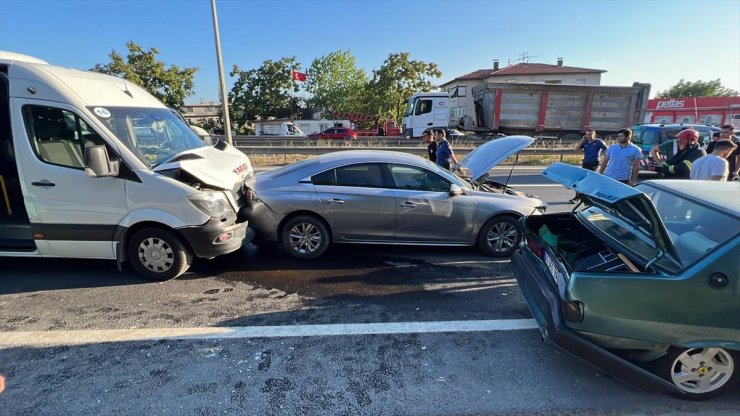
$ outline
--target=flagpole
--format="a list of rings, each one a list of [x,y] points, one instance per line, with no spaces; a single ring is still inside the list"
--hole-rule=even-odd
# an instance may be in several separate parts
[[[224,76],[220,40],[218,25],[218,21],[215,0],[211,0],[212,14],[216,48],[217,60],[219,75],[220,91],[224,121],[224,130],[226,142],[231,145],[233,144],[231,130],[228,102],[228,97],[226,91],[225,80]]]

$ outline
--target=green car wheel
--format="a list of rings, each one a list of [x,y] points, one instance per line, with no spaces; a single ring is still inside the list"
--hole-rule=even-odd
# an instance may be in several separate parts
[[[667,354],[654,362],[653,371],[673,384],[684,392],[680,397],[692,400],[706,400],[720,395],[737,384],[739,378],[738,374],[740,363],[739,353],[723,348],[671,348]]]

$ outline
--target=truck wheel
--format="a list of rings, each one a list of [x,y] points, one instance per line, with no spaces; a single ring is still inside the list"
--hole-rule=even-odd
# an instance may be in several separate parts
[[[128,257],[133,268],[140,274],[149,279],[157,281],[164,281],[176,278],[182,274],[190,267],[192,260],[192,255],[178,237],[171,232],[160,228],[145,228],[138,231],[128,240]]]
[[[282,233],[282,243],[287,252],[292,256],[304,260],[317,258],[323,254],[328,248],[330,241],[330,235],[328,229],[321,220],[315,217],[306,215],[300,215],[290,220],[283,226]]]
[[[724,348],[671,348],[666,355],[651,363],[649,367],[654,373],[670,382],[685,393],[677,396],[691,400],[706,400],[718,396],[738,383],[740,377],[739,373],[740,359],[738,353]]]
[[[519,226],[518,220],[510,216],[497,216],[487,221],[481,228],[477,237],[477,246],[484,254],[495,257],[510,257],[517,248],[522,237],[522,233]]]

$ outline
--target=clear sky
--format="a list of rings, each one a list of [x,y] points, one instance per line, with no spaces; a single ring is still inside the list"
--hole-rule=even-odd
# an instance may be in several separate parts
[[[443,74],[438,84],[475,70],[490,67],[495,57],[505,64],[527,51],[531,62],[553,63],[562,56],[566,65],[608,70],[602,77],[602,85],[630,85],[635,81],[652,83],[652,95],[684,79],[691,81],[721,78],[724,86],[740,91],[740,0],[700,1],[664,0],[545,1],[383,0],[286,1],[217,0],[224,67],[227,74],[235,63],[243,69],[256,68],[265,60],[295,55],[305,68],[313,59],[336,50],[350,50],[367,73],[379,67],[390,52],[409,52],[412,58],[437,63]],[[36,56],[53,64],[88,69],[99,63],[107,63],[112,49],[125,54],[125,43],[131,39],[145,48],[156,47],[165,63],[200,68],[195,78],[195,95],[185,100],[189,103],[218,98],[218,79],[210,0],[0,0],[0,49]],[[227,90],[234,84],[227,77]]]

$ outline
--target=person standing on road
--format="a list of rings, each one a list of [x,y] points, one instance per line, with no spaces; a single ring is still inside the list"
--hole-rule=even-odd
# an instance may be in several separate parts
[[[436,157],[438,145],[434,138],[431,130],[425,130],[422,134],[422,139],[427,145],[427,155],[429,160],[436,163]]]
[[[438,145],[436,153],[436,163],[441,166],[448,170],[450,170],[451,165],[454,163],[455,165],[459,164],[458,160],[454,154],[454,152],[451,147],[445,136],[445,131],[442,129],[434,129],[434,137]]]
[[[574,151],[578,152],[582,151],[584,155],[582,161],[582,168],[594,171],[598,169],[600,161],[601,152],[607,150],[607,147],[601,139],[597,139],[595,129],[587,128],[582,140],[575,146]],[[576,196],[568,202],[575,203],[580,202],[580,196],[576,191]]]
[[[696,130],[689,128],[679,132],[675,142],[667,142],[658,146],[658,152],[655,152],[656,156],[660,157],[660,152],[665,150],[662,146],[672,147],[677,150],[673,155],[659,165],[654,166],[655,171],[663,174],[663,178],[674,179],[689,179],[693,162],[702,157],[706,156],[706,152],[700,148],[698,143],[699,135]],[[650,153],[654,154],[654,149]]]
[[[736,151],[737,147],[731,140],[720,140],[714,142],[713,151],[711,154],[701,157],[693,163],[690,174],[690,179],[700,180],[727,181],[729,170],[729,164],[727,159],[729,155]]]
[[[639,147],[631,143],[632,137],[632,131],[626,128],[619,131],[617,137],[617,143],[609,147],[606,151],[602,162],[598,169],[598,173],[602,173],[606,176],[631,186],[636,185],[637,176],[640,169],[640,162],[642,159],[642,152]]]
[[[718,140],[731,140],[736,146],[733,152],[727,156],[729,173],[727,179],[732,180],[738,176],[740,171],[740,139],[733,135],[733,127],[730,123],[722,126],[719,135]],[[712,141],[707,147],[706,152],[709,154],[713,153],[714,147],[717,141]]]

